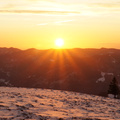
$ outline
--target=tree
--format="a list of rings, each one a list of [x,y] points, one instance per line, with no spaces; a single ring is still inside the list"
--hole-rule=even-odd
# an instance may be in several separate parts
[[[115,99],[116,97],[117,99],[117,95],[119,94],[119,89],[117,81],[115,77],[114,77],[112,81],[110,83],[108,91],[108,94],[113,94]]]

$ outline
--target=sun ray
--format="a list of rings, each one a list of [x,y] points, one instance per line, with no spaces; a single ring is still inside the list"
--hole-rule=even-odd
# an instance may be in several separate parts
[[[25,67],[27,68],[23,71],[26,72],[24,71],[29,71],[31,75],[35,74],[37,70],[38,71],[40,67],[41,69],[42,64],[45,63],[46,60],[48,60],[50,55],[51,55],[52,51],[50,50],[45,50],[47,51],[42,51],[39,55],[39,57],[32,61],[31,62],[29,65],[29,67]],[[31,70],[28,69],[31,68]]]

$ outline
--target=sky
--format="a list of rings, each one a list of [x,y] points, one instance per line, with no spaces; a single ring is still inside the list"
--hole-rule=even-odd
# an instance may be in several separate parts
[[[110,48],[116,48],[120,49],[120,0],[0,0],[0,47],[13,47],[23,49],[33,48],[42,49],[47,49],[56,48],[55,44],[55,40],[59,38],[64,39],[64,44],[63,48],[103,48],[101,47]]]

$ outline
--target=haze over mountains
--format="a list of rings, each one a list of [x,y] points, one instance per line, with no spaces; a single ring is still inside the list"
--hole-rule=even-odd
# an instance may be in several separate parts
[[[113,77],[115,76],[120,84],[120,50],[118,49],[104,49],[106,48],[98,49],[78,49],[80,48],[73,49],[53,50],[55,49],[45,50],[38,50],[34,49],[22,50],[14,48],[0,48],[0,86],[8,86],[23,87],[44,88],[56,89],[65,90],[75,91],[79,92],[106,96],[109,84]]]

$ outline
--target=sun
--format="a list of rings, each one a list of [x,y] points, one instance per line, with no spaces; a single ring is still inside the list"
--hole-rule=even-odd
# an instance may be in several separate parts
[[[55,40],[55,45],[58,47],[62,47],[64,44],[64,40],[60,38]]]

